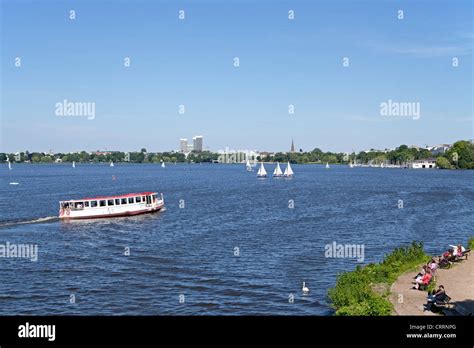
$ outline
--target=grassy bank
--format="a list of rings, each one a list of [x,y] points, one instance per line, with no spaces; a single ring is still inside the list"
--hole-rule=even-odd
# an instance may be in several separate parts
[[[336,315],[364,316],[383,315],[390,315],[392,311],[393,307],[388,298],[390,286],[401,274],[422,264],[427,262],[431,257],[423,251],[423,243],[412,242],[409,246],[396,248],[392,253],[385,256],[384,260],[380,263],[376,264],[370,264],[364,267],[358,266],[354,271],[342,273],[338,278],[335,287],[330,289],[328,294],[332,305],[336,311]]]
[[[468,249],[474,250],[474,237],[471,237],[468,241]]]

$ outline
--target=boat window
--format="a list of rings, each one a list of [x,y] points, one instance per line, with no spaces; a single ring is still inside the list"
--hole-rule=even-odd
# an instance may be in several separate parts
[[[104,200],[100,200],[100,205],[101,207],[106,206],[106,201]]]
[[[157,202],[156,201],[156,194],[155,194],[151,196],[153,197],[153,203]]]
[[[109,200],[108,201],[108,206],[113,206],[114,205],[114,201],[115,200],[111,199]]]
[[[120,205],[120,199],[115,199],[115,205]]]
[[[89,201],[85,201],[84,204],[85,207],[89,207],[90,203]]]
[[[134,203],[134,199],[135,198],[132,197],[128,198],[128,202],[131,204],[132,203]]]
[[[78,209],[82,209],[84,205],[83,206],[83,202],[75,202],[74,204],[74,208]]]
[[[127,198],[123,198],[122,197],[121,202],[122,205],[127,204]]]
[[[151,204],[151,196],[149,195],[147,196],[146,197],[146,202],[147,204]]]
[[[146,199],[145,196],[142,196],[142,202],[145,202]]]
[[[91,201],[90,204],[91,207],[94,208],[92,207],[97,207],[98,204],[97,201]]]
[[[141,201],[141,197],[137,196],[138,197],[135,197],[137,203],[140,203]]]

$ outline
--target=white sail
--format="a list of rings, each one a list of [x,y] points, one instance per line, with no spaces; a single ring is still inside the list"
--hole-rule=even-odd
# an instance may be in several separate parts
[[[267,175],[267,173],[264,167],[263,162],[262,162],[257,174],[258,177],[266,177]]]
[[[283,173],[282,172],[278,161],[277,164],[277,165],[273,173],[273,176],[276,177],[282,176]]]
[[[353,162],[352,164],[352,160],[349,164],[349,167],[352,168],[354,167]]]
[[[246,170],[250,172],[253,171],[252,167],[249,160],[247,158],[246,165]]]
[[[329,166],[329,163],[327,163],[325,168],[327,169],[331,168]]]
[[[166,163],[162,162],[161,167],[164,168],[165,168],[165,164]]]
[[[112,160],[110,163],[110,167],[114,167],[114,164]]]
[[[10,161],[8,159],[8,169],[11,170],[12,169]]]
[[[75,161],[72,162],[72,167],[75,168]]]
[[[291,166],[289,161],[286,168],[283,175],[286,177],[292,177],[294,175],[294,171],[293,173]]]

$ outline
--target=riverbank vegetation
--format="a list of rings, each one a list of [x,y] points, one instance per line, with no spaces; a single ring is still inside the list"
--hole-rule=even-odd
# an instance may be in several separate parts
[[[440,150],[436,149],[432,150],[402,145],[392,150],[377,150],[373,149],[357,153],[343,153],[325,152],[318,148],[305,152],[301,149],[297,152],[281,152],[273,153],[261,152],[255,160],[267,162],[290,162],[294,164],[319,163],[342,164],[356,163],[362,165],[371,164],[375,165],[386,164],[397,164],[402,166],[416,160],[435,158],[438,167],[442,169],[474,169],[474,144],[469,141],[458,141],[449,148]],[[153,163],[166,162],[196,163],[209,162],[217,162],[223,154],[207,151],[193,151],[186,155],[179,151],[161,152],[147,152],[144,148],[139,151],[134,152],[106,151],[66,153],[45,153],[24,151],[15,154],[0,153],[0,162],[6,162],[8,158],[11,163],[20,162],[41,163],[64,162],[90,163],[109,162]],[[242,156],[235,156],[241,162],[246,158],[242,152]]]
[[[111,151],[103,152],[99,151],[93,152],[88,152],[84,151],[76,153],[57,153],[53,154],[33,152],[31,153],[27,151],[16,154],[10,154],[0,153],[0,162],[7,162],[7,156],[11,163],[17,162],[40,163],[66,162],[87,163],[94,163],[111,162],[118,163],[122,162],[141,163],[180,162],[178,163],[193,162],[210,162],[218,160],[218,154],[207,151],[196,152],[192,152],[186,157],[184,153],[176,152],[148,153],[145,148],[138,152],[129,152]]]
[[[423,243],[413,242],[411,245],[397,248],[391,253],[385,256],[382,262],[377,264],[370,264],[363,267],[359,266],[353,271],[343,273],[338,276],[335,287],[329,290],[328,294],[332,307],[336,310],[335,315],[361,316],[390,315],[393,309],[392,305],[388,299],[390,286],[401,274],[422,264],[427,262],[430,258],[423,250]]]

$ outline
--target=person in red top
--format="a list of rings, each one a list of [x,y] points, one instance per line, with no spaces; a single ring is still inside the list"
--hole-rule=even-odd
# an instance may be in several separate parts
[[[428,268],[426,273],[421,277],[418,277],[415,281],[415,286],[412,288],[416,289],[419,289],[420,284],[427,285],[428,285],[432,277],[432,274],[429,268]]]

